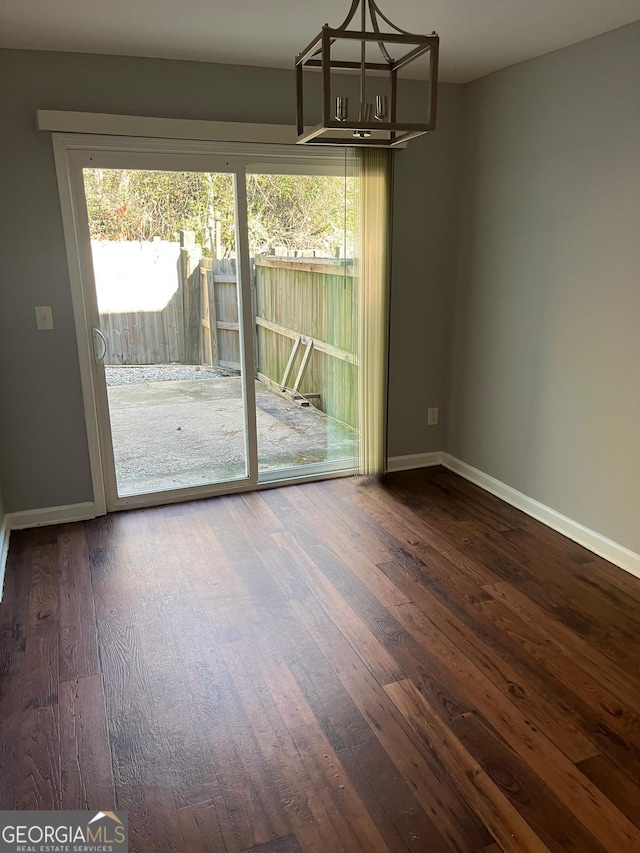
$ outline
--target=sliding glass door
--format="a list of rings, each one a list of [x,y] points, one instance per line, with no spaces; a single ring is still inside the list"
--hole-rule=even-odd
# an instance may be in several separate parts
[[[254,286],[258,463],[261,480],[267,481],[306,472],[332,471],[353,465],[357,452],[357,372],[356,342],[358,307],[358,284],[354,259],[356,209],[355,180],[345,169],[345,161],[337,161],[334,168],[292,173],[290,164],[252,170],[247,179],[249,242]]]
[[[85,168],[83,174],[99,320],[94,332],[105,383],[117,497],[197,487],[248,478],[246,396],[244,392],[240,329],[240,299],[237,284],[237,220],[234,201],[234,174],[227,173]],[[224,243],[221,239],[222,223],[213,219],[213,203],[220,198],[225,202]],[[224,257],[215,257],[222,244]]]
[[[91,347],[85,391],[95,414],[95,442],[91,442],[91,415],[87,416],[91,454],[98,457],[107,509],[152,504],[254,487],[264,482],[321,476],[353,469],[357,455],[358,381],[357,347],[358,281],[354,259],[356,180],[347,174],[345,156],[299,158],[275,146],[256,160],[254,148],[241,155],[219,157],[199,151],[169,152],[145,149],[145,141],[100,139],[100,143],[65,147],[65,174],[60,183],[71,268],[78,264],[77,322],[80,354],[87,337]]]

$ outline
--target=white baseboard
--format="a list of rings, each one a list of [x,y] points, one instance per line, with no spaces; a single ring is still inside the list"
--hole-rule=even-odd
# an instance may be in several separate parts
[[[640,577],[640,555],[584,526],[566,516],[458,459],[446,453],[441,453],[442,465],[546,525],[635,576]]]
[[[439,451],[426,453],[389,457],[387,461],[387,473],[403,471],[418,468],[435,466],[441,464],[442,453]]]
[[[95,505],[92,501],[70,505],[55,506],[6,514],[6,522],[10,530],[15,530],[91,519],[96,517]]]
[[[2,600],[3,592],[4,577],[9,547],[10,530],[6,515],[0,520],[0,601]]]

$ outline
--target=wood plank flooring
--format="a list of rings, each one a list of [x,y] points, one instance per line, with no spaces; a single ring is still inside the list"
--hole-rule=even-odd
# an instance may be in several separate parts
[[[640,850],[640,582],[444,469],[436,468],[373,479],[337,480],[118,514],[90,522],[13,533],[0,619],[0,808],[128,809],[132,851],[239,853],[479,853],[557,851],[631,853]]]

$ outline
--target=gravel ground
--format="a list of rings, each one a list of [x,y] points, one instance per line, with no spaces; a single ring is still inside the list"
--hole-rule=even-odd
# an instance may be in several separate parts
[[[150,382],[189,380],[199,380],[238,375],[237,372],[219,367],[192,365],[169,364],[169,365],[129,366],[106,366],[105,369],[107,386],[109,387]]]
[[[244,417],[241,380],[237,375],[220,375],[216,370],[177,366],[107,368],[111,376],[108,392],[118,489],[121,496],[207,484],[245,476]],[[332,460],[354,460],[354,430],[328,417],[313,407],[301,408],[272,392],[260,382],[256,381],[258,444],[261,471]],[[171,378],[185,370],[190,379]]]

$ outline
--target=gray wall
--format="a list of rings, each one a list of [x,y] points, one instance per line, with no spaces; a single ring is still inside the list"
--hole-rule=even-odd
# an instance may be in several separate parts
[[[294,121],[294,79],[289,71],[120,57],[0,50],[0,188],[0,397],[5,403],[0,411],[0,476],[8,512],[92,500],[87,446],[67,267],[50,135],[36,131],[35,115],[38,108],[192,118],[282,123]],[[396,194],[398,235],[395,243],[392,322],[390,450],[394,455],[411,454],[441,446],[439,430],[426,430],[426,405],[439,405],[444,393],[442,366],[445,350],[443,332],[452,272],[446,237],[452,217],[454,158],[458,116],[458,87],[443,86],[441,91],[442,117],[439,133],[398,155]],[[53,306],[55,330],[36,332],[33,306],[41,304]],[[427,273],[425,258],[431,253],[434,261]]]
[[[451,403],[447,448],[455,456],[635,551],[640,550],[640,22],[492,75],[466,87],[465,171],[459,249],[460,261],[452,342]]]
[[[441,450],[444,446],[447,417],[449,336],[456,270],[456,225],[460,192],[459,154],[462,138],[463,86],[444,86],[446,97],[439,97],[438,131],[415,140],[395,156],[391,313],[390,324],[389,455],[393,456]],[[427,407],[440,407],[440,421],[437,427],[427,427]]]

